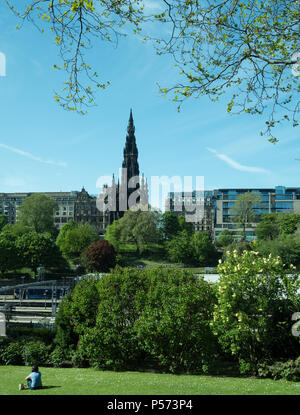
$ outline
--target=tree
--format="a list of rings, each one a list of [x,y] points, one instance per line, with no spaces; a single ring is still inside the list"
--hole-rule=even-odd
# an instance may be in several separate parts
[[[56,239],[56,242],[58,246],[61,246],[68,231],[77,228],[78,224],[76,224],[72,219],[62,226]]]
[[[256,213],[255,215],[254,206],[261,202],[261,198],[259,194],[251,192],[248,192],[241,194],[237,197],[236,201],[233,206],[230,210],[230,214],[232,215],[232,221],[236,223],[242,227],[242,240],[246,241],[246,224],[250,225],[258,220]]]
[[[74,260],[78,260],[83,252],[88,246],[99,238],[97,233],[91,225],[87,223],[81,223],[79,224],[71,224],[65,229],[62,228],[63,231],[61,235],[59,235],[57,239],[57,243],[63,255],[68,259]]]
[[[58,247],[53,240],[49,233],[42,234],[32,231],[22,235],[18,237],[16,241],[16,245],[21,255],[24,266],[31,267],[36,274],[38,266],[51,267],[56,267],[64,263],[61,253]]]
[[[20,207],[18,219],[21,225],[28,226],[33,228],[35,232],[39,233],[48,232],[54,235],[57,233],[57,229],[55,227],[53,222],[53,218],[54,214],[58,207],[57,202],[50,196],[43,194],[33,194],[25,199]]]
[[[287,266],[291,265],[299,266],[300,262],[300,240],[295,237],[295,235],[282,235],[275,239],[263,240],[259,240],[256,245],[258,252],[262,255],[267,257],[268,255],[279,256],[283,262]]]
[[[227,229],[223,229],[225,230],[222,230],[216,239],[216,245],[222,247],[222,248],[226,247],[234,242],[234,238],[232,232],[231,232]]]
[[[82,105],[90,106],[94,104],[94,92],[91,85],[103,90],[110,83],[98,80],[98,72],[84,61],[84,51],[92,46],[95,38],[117,44],[122,28],[125,24],[133,26],[133,32],[153,41],[156,46],[158,54],[169,54],[173,57],[183,81],[160,90],[165,94],[172,92],[179,105],[187,98],[205,95],[214,102],[231,87],[234,91],[227,107],[229,113],[235,107],[239,113],[260,114],[267,113],[266,131],[272,142],[278,141],[271,131],[278,122],[285,120],[292,122],[293,127],[298,125],[296,117],[300,107],[293,93],[298,87],[298,73],[299,57],[297,53],[299,41],[299,5],[297,0],[269,0],[265,1],[227,0],[223,1],[177,0],[172,1],[162,0],[157,3],[157,13],[148,10],[140,0],[121,0],[117,2],[106,0],[28,0],[29,5],[24,12],[17,12],[10,0],[6,1],[15,14],[21,18],[21,23],[29,21],[37,25],[36,18],[42,19],[44,25],[49,25],[60,51],[62,65],[54,65],[54,69],[64,69],[68,77],[61,92],[55,94],[56,101],[65,108],[82,112]],[[143,25],[150,20],[163,24],[163,28],[153,24],[150,36],[147,30],[149,26]],[[156,30],[153,35],[153,26]]]
[[[170,261],[177,263],[190,264],[194,264],[194,256],[192,251],[191,242],[191,238],[187,231],[182,231],[175,237],[167,243],[167,251]]]
[[[119,221],[120,237],[120,241],[124,243],[135,243],[138,254],[142,252],[145,244],[156,243],[160,241],[161,234],[158,228],[160,219],[160,216],[158,212],[149,210],[150,211],[134,210],[129,210],[124,213],[124,215]]]
[[[195,262],[199,266],[212,266],[217,265],[217,261],[219,256],[218,252],[215,247],[211,241],[208,233],[204,232],[197,232],[192,235],[191,240],[191,245]]]
[[[280,234],[283,235],[288,235],[293,234],[295,233],[300,222],[300,215],[298,214],[282,214],[280,217],[279,226]]]
[[[297,230],[298,226],[300,222],[300,214],[293,214],[289,213],[285,214],[281,213],[272,213],[270,214],[263,214],[259,223],[256,228],[256,234],[259,240],[273,240],[281,236],[290,235],[294,234]]]
[[[107,272],[116,265],[116,253],[114,248],[112,244],[105,240],[98,240],[92,244],[84,251],[83,256],[84,262],[88,270],[92,271],[101,272]]]
[[[113,223],[106,228],[105,236],[105,240],[109,241],[114,247],[117,252],[119,249],[120,241],[120,237],[121,233],[120,224],[118,220],[115,220]]]
[[[227,257],[231,255],[234,251],[238,254],[236,255],[241,255],[245,252],[243,251],[247,251],[251,250],[252,245],[245,241],[237,241],[239,242],[234,242],[228,245],[224,248],[223,255],[223,260],[226,260]],[[251,242],[254,243],[255,241]]]
[[[274,343],[281,343],[281,352],[286,353],[285,348],[292,342],[291,349],[298,352],[299,344],[297,338],[291,339],[290,325],[285,323],[286,316],[291,315],[299,306],[299,299],[300,277],[292,265],[287,270],[281,258],[272,255],[265,257],[261,256],[257,251],[246,251],[241,255],[234,251],[218,267],[219,279],[217,295],[218,302],[215,308],[212,326],[213,331],[224,351],[238,358],[241,372],[249,371],[255,373],[257,362],[274,357]]]
[[[13,235],[14,235],[15,238],[24,234],[30,232],[34,230],[33,227],[24,225],[22,223],[18,222],[14,224],[6,224],[2,230],[4,232],[8,232]]]
[[[299,102],[293,98],[293,91],[298,89],[298,72],[295,65],[299,56],[294,53],[298,50],[299,38],[299,5],[297,1],[267,0],[268,1],[246,0],[221,1],[213,0],[206,2],[195,0],[190,1],[178,0],[173,2],[165,1],[166,9],[159,17],[161,23],[170,22],[172,28],[167,34],[164,40],[158,38],[158,53],[172,54],[181,72],[183,81],[170,88],[160,88],[163,93],[174,92],[174,101],[181,102],[190,97],[208,96],[212,101],[216,101],[229,88],[233,89],[232,98],[226,107],[229,114],[235,106],[238,113],[259,114],[267,113],[266,131],[272,142],[278,141],[271,132],[273,127],[282,120],[291,121],[293,126],[298,125],[296,117],[299,112]],[[294,72],[290,71],[294,66]]]
[[[276,239],[279,235],[280,231],[279,227],[279,223],[280,219],[277,213],[272,213],[270,214],[263,214],[261,218],[261,220],[258,224],[255,230],[255,233],[259,241],[260,240],[271,240]]]
[[[105,90],[110,82],[101,81],[97,72],[84,60],[84,51],[92,46],[95,38],[117,45],[119,37],[126,36],[122,31],[122,27],[128,23],[132,26],[135,33],[139,33],[139,24],[143,19],[143,4],[138,0],[121,0],[116,2],[108,0],[101,1],[93,0],[29,0],[28,6],[24,12],[18,12],[10,0],[6,2],[17,17],[21,19],[19,29],[25,21],[29,21],[39,28],[42,34],[45,30],[43,25],[49,25],[59,52],[62,64],[52,66],[56,70],[65,70],[67,78],[60,92],[56,92],[54,98],[66,110],[74,110],[84,114],[83,106],[89,107],[95,105],[94,98],[95,89]],[[36,19],[41,19],[40,25],[36,24]]]
[[[206,266],[215,265],[217,261],[218,257],[218,253],[211,241],[208,234],[205,232],[197,232],[191,235],[185,230],[181,232],[177,236],[167,243],[167,250],[169,258],[172,262],[179,262],[186,264],[201,266]]]
[[[0,272],[3,273],[6,271],[14,270],[22,267],[23,263],[20,253],[16,245],[16,236],[7,229],[4,229],[0,234]]]
[[[0,215],[0,233],[1,231],[6,224],[8,223],[7,218],[5,215],[1,214]]]
[[[192,235],[194,232],[194,224],[191,222],[187,222],[184,216],[179,216],[178,218],[179,228],[180,226],[180,231],[185,231],[190,235]]]
[[[173,213],[175,212],[167,211],[162,214],[162,229],[163,235],[166,240],[170,240],[176,235],[177,235],[180,230],[180,225],[177,216]]]

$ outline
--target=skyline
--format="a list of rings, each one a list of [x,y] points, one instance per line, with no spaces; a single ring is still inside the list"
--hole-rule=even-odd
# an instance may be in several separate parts
[[[229,115],[226,110],[229,94],[214,104],[204,97],[184,102],[180,113],[177,112],[177,104],[170,102],[158,93],[156,82],[165,87],[179,78],[170,57],[156,56],[151,44],[144,45],[134,36],[121,40],[117,49],[98,41],[88,54],[87,61],[91,61],[104,80],[110,80],[113,84],[105,91],[96,96],[99,107],[91,108],[86,116],[67,112],[57,105],[53,98],[55,89],[60,87],[64,79],[63,74],[52,70],[53,64],[59,64],[58,51],[50,34],[41,35],[34,26],[27,23],[21,30],[14,30],[18,22],[5,5],[1,4],[0,11],[2,31],[0,41],[0,52],[6,56],[6,76],[0,76],[1,121],[0,155],[1,159],[0,192],[80,191],[83,186],[91,194],[98,194],[96,183],[100,176],[118,175],[122,160],[130,107],[133,111],[140,170],[148,179],[152,176],[204,176],[204,188],[208,190],[222,188],[272,188],[278,185],[300,187],[299,175],[300,163],[295,160],[300,154],[297,129],[287,125],[278,128],[280,142],[274,145],[268,142],[266,137],[260,137],[260,130],[264,128],[264,118],[250,115]]]

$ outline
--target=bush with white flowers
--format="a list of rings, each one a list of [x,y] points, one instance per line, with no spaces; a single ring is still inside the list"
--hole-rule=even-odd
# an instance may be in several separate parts
[[[299,352],[299,340],[291,335],[291,317],[293,313],[300,310],[299,292],[300,280],[294,266],[286,267],[280,258],[271,256],[263,257],[253,250],[238,254],[236,250],[229,254],[224,262],[220,261],[217,269],[220,276],[217,294],[218,301],[215,307],[211,325],[214,333],[224,351],[236,357],[240,364],[241,373],[256,372],[257,363],[264,360],[282,357],[287,353],[291,354]]]

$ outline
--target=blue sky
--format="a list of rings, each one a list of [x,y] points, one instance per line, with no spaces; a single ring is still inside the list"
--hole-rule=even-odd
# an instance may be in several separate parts
[[[156,83],[167,86],[179,79],[171,58],[156,56],[151,45],[144,45],[134,36],[121,40],[117,49],[98,40],[90,53],[95,68],[103,79],[112,82],[110,87],[96,96],[98,107],[92,108],[86,116],[64,111],[53,99],[55,89],[59,89],[64,79],[63,74],[52,70],[53,64],[60,64],[57,48],[51,34],[41,35],[36,28],[28,23],[20,30],[15,30],[15,26],[19,23],[2,1],[0,8],[0,51],[6,55],[6,77],[0,77],[1,121],[0,148],[0,192],[55,191],[80,190],[83,186],[92,194],[97,194],[96,182],[99,176],[117,174],[122,162],[129,112],[132,107],[136,131],[140,170],[146,177],[157,176],[204,176],[205,189],[239,187],[273,187],[277,185],[300,186],[299,176],[300,164],[294,158],[300,158],[299,130],[286,125],[277,130],[281,141],[274,146],[259,134],[264,125],[264,119],[247,115],[229,115],[226,110],[228,99],[213,104],[208,98],[192,99],[184,103],[180,113],[177,112],[177,105],[159,95]]]

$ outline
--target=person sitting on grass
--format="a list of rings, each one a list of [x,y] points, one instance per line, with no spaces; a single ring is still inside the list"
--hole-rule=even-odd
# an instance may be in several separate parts
[[[27,385],[29,389],[38,389],[42,388],[41,374],[39,371],[38,366],[34,365],[32,368],[32,373],[31,373],[24,379],[27,380]],[[19,387],[20,390],[25,389],[25,388],[24,384],[20,384]]]

